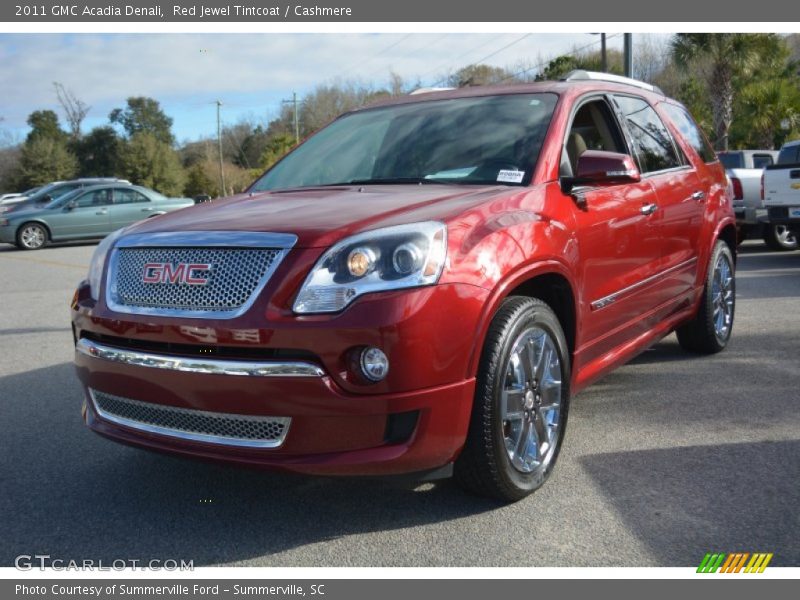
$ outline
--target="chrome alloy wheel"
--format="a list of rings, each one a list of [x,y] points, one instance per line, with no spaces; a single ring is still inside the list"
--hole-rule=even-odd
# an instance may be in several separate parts
[[[42,247],[46,240],[46,234],[44,230],[40,225],[31,224],[24,227],[24,228],[20,233],[20,241],[25,248],[32,249],[37,249]]]
[[[511,464],[520,472],[527,473],[547,467],[554,454],[560,433],[560,415],[562,399],[561,364],[555,342],[544,329],[534,326],[522,332],[512,346],[505,377],[500,406],[505,448]]]
[[[733,273],[730,262],[725,255],[720,253],[715,264],[712,282],[712,296],[713,310],[712,317],[715,333],[718,339],[724,342],[729,337],[734,311],[734,302]]]
[[[776,240],[783,248],[791,250],[798,248],[798,241],[792,230],[790,230],[786,225],[776,225],[774,231]]]

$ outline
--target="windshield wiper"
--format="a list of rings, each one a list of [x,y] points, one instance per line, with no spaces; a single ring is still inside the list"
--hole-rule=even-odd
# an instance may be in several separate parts
[[[421,177],[387,177],[385,178],[355,179],[346,183],[350,185],[365,185],[370,184],[381,185],[385,184],[389,185],[394,184],[449,184],[453,182],[446,180]]]

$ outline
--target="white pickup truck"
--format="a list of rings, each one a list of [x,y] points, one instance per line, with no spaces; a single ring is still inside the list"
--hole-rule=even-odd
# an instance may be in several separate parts
[[[792,250],[797,248],[797,240],[784,226],[770,226],[768,220],[762,192],[762,177],[764,168],[771,166],[777,161],[779,152],[772,150],[732,150],[718,153],[718,157],[725,168],[733,189],[733,205],[736,216],[739,241],[750,238],[762,237],[768,247],[774,250]]]
[[[800,239],[800,141],[794,141],[784,145],[779,154],[777,164],[765,168],[763,188],[766,208],[770,225],[777,228],[782,228],[796,239]]]

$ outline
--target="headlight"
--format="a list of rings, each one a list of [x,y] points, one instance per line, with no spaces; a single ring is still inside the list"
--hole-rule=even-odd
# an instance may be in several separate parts
[[[447,246],[446,227],[443,223],[431,221],[385,228],[362,233],[343,240],[327,251],[318,261],[306,279],[294,303],[293,310],[300,314],[339,312],[359,296],[368,293],[408,288],[436,284],[445,264]]]
[[[93,254],[90,264],[88,279],[90,286],[91,297],[96,301],[99,299],[99,295],[104,265],[106,257],[113,244],[123,233],[126,229],[120,229],[104,238],[98,245]]]

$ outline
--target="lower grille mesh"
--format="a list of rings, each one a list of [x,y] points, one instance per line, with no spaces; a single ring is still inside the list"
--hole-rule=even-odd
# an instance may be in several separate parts
[[[100,416],[115,422],[134,428],[170,436],[221,444],[260,447],[276,447],[282,444],[287,433],[291,419],[287,417],[256,416],[210,412],[155,404],[122,397],[91,389],[91,395]]]

